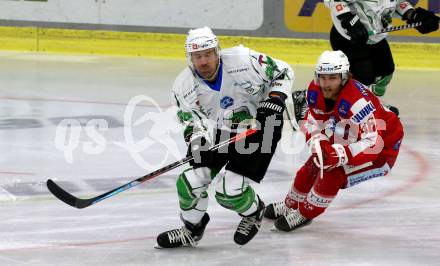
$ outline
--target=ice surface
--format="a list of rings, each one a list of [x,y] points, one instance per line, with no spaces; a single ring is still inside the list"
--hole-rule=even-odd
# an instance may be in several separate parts
[[[397,70],[386,98],[388,102],[399,107],[406,134],[400,155],[391,175],[363,183],[348,190],[341,191],[327,211],[309,226],[292,233],[270,232],[271,221],[264,221],[260,233],[247,245],[240,249],[233,241],[233,233],[240,220],[238,215],[221,207],[211,197],[209,211],[211,219],[203,239],[195,249],[157,250],[153,248],[157,234],[165,230],[181,226],[175,184],[179,168],[86,209],[79,210],[66,205],[50,195],[45,186],[46,178],[53,178],[73,194],[86,197],[97,195],[178,159],[185,154],[185,146],[170,107],[170,88],[175,77],[184,66],[184,61],[113,57],[34,54],[14,52],[0,52],[0,265],[324,265],[438,265],[440,242],[440,196],[439,132],[440,72],[436,70]],[[266,203],[282,199],[301,160],[300,156],[288,155],[279,150],[263,183],[254,186]],[[297,88],[305,88],[313,74],[312,66],[295,66]],[[139,100],[127,116],[127,104],[132,99]],[[287,130],[283,138],[286,147],[293,134]],[[69,143],[77,148],[66,152],[60,150]],[[123,125],[128,122],[134,125],[125,133]],[[64,127],[59,125],[65,119],[70,119]],[[103,138],[94,140],[97,131]],[[210,195],[215,195],[211,186]]]

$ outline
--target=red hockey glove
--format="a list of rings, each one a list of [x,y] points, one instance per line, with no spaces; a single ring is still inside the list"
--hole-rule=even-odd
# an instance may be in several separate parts
[[[343,146],[339,144],[332,144],[328,141],[324,140],[319,141],[323,155],[323,169],[326,170],[330,170],[334,168],[342,166],[348,163],[348,157],[345,150]],[[315,157],[314,161],[317,166],[319,167],[319,163],[316,157]]]

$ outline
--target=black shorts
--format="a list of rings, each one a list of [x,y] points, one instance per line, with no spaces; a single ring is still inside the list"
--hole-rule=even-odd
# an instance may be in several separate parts
[[[262,149],[262,136],[263,132],[261,131],[247,137],[245,143],[240,142],[231,144],[225,148],[221,148],[217,151],[213,152],[213,161],[208,165],[197,164],[193,161],[190,161],[190,165],[195,168],[202,167],[208,167],[216,171],[220,171],[225,165],[225,169],[244,176],[256,182],[260,182],[264,177],[268,168],[278,143],[281,138],[281,132],[282,126],[280,127],[276,127],[271,142],[266,144],[266,149]],[[222,135],[222,131],[217,130],[216,139],[216,144],[233,136],[224,132]],[[250,151],[249,145],[258,145],[258,149],[251,153],[247,154],[243,154],[240,150],[236,148],[236,145]],[[190,154],[190,150],[188,150],[188,155]]]
[[[330,41],[333,50],[342,50],[347,56],[350,63],[350,70],[353,75],[353,78],[361,82],[366,85],[370,85],[376,82],[376,77],[383,77],[391,74],[395,71],[395,67],[392,55],[388,42],[384,39],[378,43],[374,44],[353,44],[339,33],[333,25],[330,34]]]

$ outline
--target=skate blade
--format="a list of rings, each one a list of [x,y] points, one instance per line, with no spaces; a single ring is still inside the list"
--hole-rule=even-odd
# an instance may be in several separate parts
[[[197,248],[195,247],[199,244],[198,243],[197,241],[194,246],[187,244],[188,245],[183,245],[178,247],[174,247],[174,250],[176,248]],[[166,249],[173,249],[173,248],[166,248],[162,247],[157,244],[154,247],[154,249],[159,249],[157,250]]]
[[[240,249],[247,245],[249,243],[243,244],[239,244],[235,242],[234,241],[235,246],[239,249]]]

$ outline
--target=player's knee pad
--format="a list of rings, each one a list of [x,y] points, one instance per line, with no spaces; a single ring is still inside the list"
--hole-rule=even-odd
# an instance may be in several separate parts
[[[344,171],[343,167],[337,167],[328,171],[324,172],[324,177],[322,178],[318,178],[314,184],[313,186],[313,190],[317,193],[321,195],[325,195],[334,197],[347,181],[347,176]]]
[[[179,175],[176,183],[179,200],[180,208],[183,210],[189,210],[195,208],[200,198],[207,198],[208,196],[206,191],[211,181],[210,172],[209,168],[204,167],[202,168],[193,169],[191,168],[187,169]]]
[[[294,190],[304,194],[307,194],[310,190],[315,182],[316,179],[319,171],[319,168],[314,164],[313,160],[313,156],[310,156],[309,158],[301,168],[297,171],[294,182],[292,186]]]
[[[385,94],[387,87],[391,81],[393,74],[391,74],[383,77],[379,77],[377,78],[375,83],[371,85],[371,89],[376,96],[382,96]]]
[[[219,179],[216,188],[216,199],[219,204],[224,207],[235,211],[242,214],[247,212],[254,205],[256,206],[258,203],[258,199],[254,191],[244,176],[234,173],[230,171],[226,171],[223,177]]]

